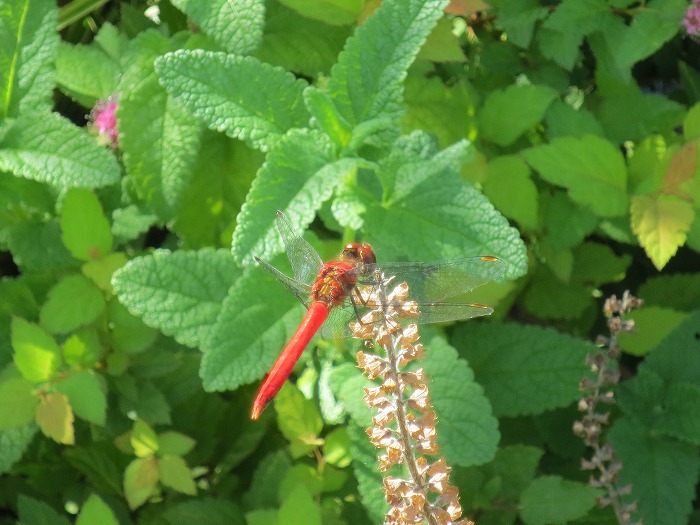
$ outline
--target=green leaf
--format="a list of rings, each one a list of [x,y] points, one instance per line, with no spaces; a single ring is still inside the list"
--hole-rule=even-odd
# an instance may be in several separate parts
[[[79,128],[55,113],[46,113],[26,112],[16,120],[0,142],[0,169],[10,172],[18,176],[50,184],[60,189],[75,187],[93,188],[113,184],[119,180],[120,170],[115,157],[107,150],[101,147]]]
[[[58,392],[53,392],[40,397],[40,402],[36,409],[36,422],[44,434],[58,443],[69,445],[75,444],[74,427],[74,415],[67,396]]]
[[[17,499],[17,507],[19,518],[19,523],[23,524],[42,525],[71,525],[64,515],[60,514],[49,505],[41,501],[32,498],[20,493]]]
[[[119,63],[97,45],[71,45],[62,41],[58,47],[58,53],[56,59],[56,81],[62,90],[86,107],[92,107],[97,100],[107,99],[115,93],[121,69]]]
[[[700,476],[700,461],[697,454],[697,446],[658,437],[639,424],[628,418],[621,418],[615,422],[608,435],[615,448],[616,455],[624,466],[619,475],[620,485],[632,483],[634,498],[638,503],[639,513],[648,522],[684,523],[688,520],[695,494],[695,488]]]
[[[680,79],[685,91],[688,95],[689,99],[697,101],[700,100],[700,72],[680,59],[678,65]],[[687,115],[684,125],[684,134],[687,139],[700,137],[700,124],[698,121],[700,118],[700,105],[696,103],[690,110]],[[688,125],[688,119],[690,118],[693,113],[692,127]]]
[[[261,0],[249,0],[233,2],[226,0],[218,0],[203,2],[196,0],[174,0],[173,4],[191,18],[201,30],[224,49],[232,54],[241,55],[251,54],[258,46],[262,38],[265,10],[265,3]]]
[[[397,125],[403,111],[402,98],[403,82],[406,72],[431,30],[443,15],[443,10],[448,2],[444,0],[390,0],[383,3],[355,32],[354,36],[347,41],[345,48],[338,58],[338,63],[332,68],[328,85],[329,93],[344,118],[354,125],[382,116],[390,118]]]
[[[142,34],[133,42],[139,53],[131,57],[131,65],[120,80],[117,116],[119,123],[119,143],[124,153],[124,162],[131,181],[138,196],[147,203],[163,222],[170,220],[175,214],[196,162],[202,126],[185,108],[182,102],[159,85],[159,80],[154,70],[154,59],[175,47],[164,37],[153,30]]]
[[[188,436],[178,432],[172,431],[168,431],[158,434],[157,440],[159,446],[158,451],[159,455],[184,456],[194,448],[196,441]]]
[[[508,218],[517,221],[523,230],[532,231],[537,228],[538,220],[538,200],[537,189],[531,178],[530,170],[523,160],[515,156],[509,155],[492,159],[488,165],[488,177],[483,184],[484,195],[493,203],[496,208]]]
[[[67,364],[77,368],[94,368],[102,355],[103,350],[96,327],[87,327],[74,333],[67,339],[63,345],[63,357]]]
[[[470,255],[495,255],[507,263],[506,278],[511,279],[524,274],[527,267],[525,247],[518,233],[481,193],[459,176],[458,171],[467,145],[463,142],[441,151],[435,151],[434,143],[423,134],[415,133],[397,140],[393,153],[382,162],[379,176],[384,188],[383,202],[368,201],[365,222],[368,226],[365,237],[385,259],[441,260]]]
[[[557,96],[557,92],[548,86],[540,85],[522,85],[514,84],[502,90],[496,90],[490,93],[478,115],[481,137],[500,146],[506,146],[512,144],[517,138],[540,122],[544,116],[549,106]]]
[[[160,478],[162,484],[171,488],[178,492],[189,495],[196,495],[197,491],[191,471],[184,460],[180,457],[176,456],[167,455],[162,457],[158,461],[158,467]]]
[[[632,257],[626,254],[619,256],[607,245],[593,242],[585,242],[574,249],[574,262],[571,279],[575,282],[587,287],[598,286],[610,282],[617,282],[623,279],[626,271],[632,261]]]
[[[98,259],[110,253],[112,248],[112,238],[109,224],[105,216],[100,202],[93,192],[88,189],[72,188],[66,194],[61,207],[60,222],[63,242],[75,259],[86,261]]]
[[[127,257],[124,253],[118,252],[107,255],[99,259],[86,262],[81,269],[82,273],[98,286],[102,291],[112,294],[111,278],[115,271],[124,266],[128,261]]]
[[[37,427],[33,423],[22,427],[7,429],[0,432],[0,474],[7,474],[17,462],[19,462],[32,441],[37,431]]]
[[[285,438],[290,441],[292,457],[297,458],[305,455],[319,446],[322,441],[318,437],[324,425],[318,409],[313,402],[305,398],[299,390],[287,382],[274,399],[274,404],[277,414],[278,426]]]
[[[263,270],[246,271],[231,288],[204,348],[200,372],[204,388],[208,391],[230,390],[259,379],[267,372],[276,358],[285,342],[302,317],[300,310],[292,295],[288,293],[273,279],[263,277]],[[275,298],[268,301],[264,298]]]
[[[280,69],[261,62],[251,57],[243,57],[199,50],[179,50],[159,58],[155,64],[156,71],[169,94],[176,97],[194,114],[205,121],[209,128],[224,132],[229,136],[243,140],[252,147],[266,151],[289,129],[306,125],[309,117],[302,102],[302,93],[307,83]]]
[[[131,315],[125,307],[117,301],[110,301],[108,308],[108,317],[111,329],[111,341],[113,349],[129,355],[137,354],[145,350],[151,346],[157,337],[158,334],[155,329],[145,325],[138,317]]]
[[[282,503],[278,512],[279,523],[287,525],[322,525],[320,507],[314,500],[306,487],[299,485],[292,491]]]
[[[476,135],[475,96],[464,82],[447,86],[441,79],[422,75],[410,74],[406,78],[405,87],[406,113],[402,121],[402,129],[407,132],[419,129],[435,134],[441,147],[446,147],[466,137],[472,137]]]
[[[506,31],[509,41],[522,48],[527,48],[530,43],[536,22],[544,18],[548,15],[549,11],[546,7],[542,6],[538,0],[522,0],[517,2],[504,2],[499,6],[497,14],[496,23]]]
[[[685,320],[687,314],[667,308],[647,306],[634,310],[625,316],[635,322],[635,332],[621,332],[619,338],[619,343],[624,352],[634,355],[641,356],[645,355],[653,349],[669,334]]]
[[[538,414],[556,408],[566,406],[580,397],[578,385],[586,370],[585,357],[588,352],[595,353],[595,347],[590,343],[550,329],[511,323],[468,323],[456,330],[453,344],[467,360],[474,373],[479,384],[483,385],[486,395],[492,403],[495,415],[509,417]]]
[[[282,210],[290,222],[301,231],[314,219],[315,213],[328,198],[346,175],[353,173],[356,167],[355,159],[343,159],[333,162],[333,149],[327,137],[316,131],[302,130],[293,130],[283,137],[269,154],[254,182],[238,217],[238,224],[233,236],[233,250],[236,261],[243,266],[253,264],[253,255],[267,260],[283,250],[282,241],[275,225],[276,210]]]
[[[122,412],[130,417],[138,417],[153,424],[171,424],[170,406],[163,393],[150,381],[136,381],[130,376],[121,377],[124,381],[134,381],[126,386],[122,383],[117,385],[122,395],[119,398],[119,407]]]
[[[88,498],[83,505],[74,525],[91,525],[97,523],[104,525],[119,525],[119,522],[110,508],[98,495],[93,493]]]
[[[553,102],[548,109],[545,116],[545,122],[547,129],[547,134],[550,139],[568,136],[581,136],[589,134],[604,137],[604,131],[602,126],[591,112],[582,107],[577,109],[562,101],[557,101]]]
[[[562,192],[557,191],[543,195],[548,198],[544,199],[543,207],[545,211],[544,223],[547,241],[554,250],[561,251],[577,246],[594,230],[598,222],[597,218],[589,209],[577,206]]]
[[[579,318],[586,308],[591,306],[593,299],[592,293],[589,287],[579,286],[572,286],[559,280],[553,270],[548,267],[540,266],[535,274],[531,279],[528,287],[525,292],[523,305],[528,312],[540,319],[560,319],[571,320]],[[554,263],[564,264],[556,259]]]
[[[330,432],[326,437],[323,449],[323,457],[328,464],[336,466],[340,468],[344,468],[350,465],[352,459],[350,453],[350,440],[346,428],[340,427]]]
[[[318,20],[330,25],[349,25],[355,23],[364,8],[365,0],[324,0],[320,1],[302,0],[280,0],[281,3],[301,14],[302,16]]]
[[[324,481],[325,468],[322,474],[309,464],[296,464],[286,472],[279,489],[279,499],[283,501],[299,486],[303,486],[309,493],[313,497],[320,495],[324,487],[323,485]]]
[[[259,151],[249,148],[242,142],[212,131],[206,130],[202,137],[200,159],[206,159],[196,165],[189,184],[184,193],[172,228],[188,248],[199,248],[209,246],[230,246],[232,232],[236,223],[237,216],[258,170],[263,163],[264,157]]]
[[[130,435],[130,443],[137,457],[143,458],[147,458],[158,452],[159,446],[158,437],[152,428],[145,422],[139,419],[135,422]]]
[[[658,94],[629,91],[617,95],[604,97],[596,115],[606,131],[606,136],[615,143],[621,143],[625,141],[640,141],[647,136],[660,131],[669,131],[681,124],[685,113],[685,108],[678,103]],[[635,118],[630,118],[631,114]]]
[[[124,467],[124,453],[118,450],[112,442],[104,440],[97,442],[93,442],[85,446],[77,446],[64,451],[64,455],[68,465],[86,477],[86,482],[96,490],[106,494],[121,495],[122,491],[122,471]]]
[[[57,283],[49,292],[47,302],[41,307],[40,322],[43,327],[50,332],[60,334],[67,333],[91,322],[101,315],[105,307],[105,299],[102,293],[96,285],[82,275],[76,274],[66,276]]]
[[[2,377],[0,377],[0,409],[0,436],[4,436],[4,431],[24,427],[34,420],[35,409],[39,401],[38,396],[33,392],[34,386],[32,383],[22,377],[15,371],[14,374],[3,373]]]
[[[26,0],[6,3],[0,11],[0,71],[4,72],[0,80],[0,119],[17,116],[24,111],[35,109],[49,110],[52,104],[51,96],[54,85],[54,63],[59,36],[56,31],[57,19],[57,8],[53,2],[33,2]]]
[[[262,61],[313,78],[322,73],[327,75],[350,34],[350,27],[336,27],[330,28],[325,24],[305,17],[277,2],[266,4],[266,20],[262,44],[255,55]]]
[[[700,354],[696,352],[689,352],[688,348],[694,348],[697,343],[697,335],[700,331],[700,311],[696,310],[685,319],[679,326],[660,343],[656,349],[647,356],[645,363],[668,383],[681,382],[687,382],[700,385]]]
[[[617,148],[605,139],[590,135],[577,138],[573,137],[555,139],[549,144],[535,147],[523,151],[524,158],[547,182],[567,188],[570,197],[574,202],[589,207],[599,217],[613,217],[625,214],[627,210],[627,200],[626,185],[627,173],[623,157]]]
[[[7,243],[13,255],[14,262],[25,272],[29,273],[34,272],[61,270],[70,269],[76,267],[76,261],[70,254],[61,241],[60,225],[56,219],[46,222],[25,221],[18,224],[10,229]]]
[[[66,379],[55,384],[56,390],[63,393],[67,396],[71,406],[76,416],[101,426],[105,424],[107,402],[105,393],[100,382],[94,373],[90,371],[84,371],[78,370],[69,375]]]
[[[33,382],[41,382],[46,381],[57,371],[60,364],[60,350],[54,339],[41,328],[15,316],[12,321],[12,346],[14,350],[13,360],[24,378]]]
[[[182,344],[193,347],[201,345],[208,335],[221,309],[221,304],[238,273],[228,251],[204,249],[196,252],[176,252],[156,251],[151,255],[133,259],[114,275],[113,284],[120,301],[134,314],[141,317],[148,326],[155,327]]]
[[[596,505],[595,498],[601,495],[601,491],[590,487],[584,484],[570,481],[557,476],[543,476],[535,479],[523,493],[520,500],[520,516],[526,525],[542,525],[554,523],[565,523],[582,517]]]
[[[333,102],[327,93],[313,86],[309,86],[303,93],[305,105],[317,123],[320,127],[332,141],[335,146],[339,149],[346,147],[350,142],[352,135],[352,131],[349,124],[338,111]]]
[[[136,458],[127,467],[124,473],[124,492],[130,509],[135,509],[144,504],[156,489],[159,478],[158,461],[154,458]]]
[[[222,499],[216,499],[212,497],[196,499],[173,504],[168,506],[161,515],[166,520],[169,525],[204,523],[208,525],[253,525],[243,517],[243,514],[238,505],[230,501]],[[268,525],[275,525],[268,522],[264,522]]]
[[[157,222],[157,217],[152,214],[144,214],[135,204],[124,208],[119,208],[113,211],[112,216],[112,232],[115,237],[122,241],[128,241],[136,238],[147,231],[153,224]]]
[[[257,508],[274,507],[278,505],[278,494],[281,483],[292,466],[287,452],[280,450],[266,454],[257,464],[249,490],[243,497],[243,502],[247,508]]]
[[[659,194],[661,195],[636,195],[632,196],[630,209],[632,230],[638,236],[640,243],[656,268],[661,270],[676,252],[678,248],[685,243],[687,233],[695,217],[695,213],[690,203],[676,196]]]
[[[689,312],[695,310],[700,302],[700,273],[689,273],[687,274],[659,275],[652,277],[646,281],[640,286],[636,295],[644,299],[646,305],[660,306],[670,308],[681,311]]]
[[[383,493],[382,473],[377,469],[379,451],[369,441],[365,432],[366,426],[360,426],[356,424],[350,424],[347,429],[351,442],[351,452],[353,459],[352,467],[357,481],[359,495],[363,506],[369,515],[372,523],[379,523],[383,521],[385,514],[389,509]]]
[[[429,386],[431,398],[438,416],[438,443],[447,460],[448,464],[466,466],[485,463],[493,459],[499,442],[498,421],[493,415],[491,406],[481,386],[474,381],[474,374],[465,361],[458,359],[457,352],[442,339],[435,337],[424,343],[428,352],[422,366],[430,380]]]

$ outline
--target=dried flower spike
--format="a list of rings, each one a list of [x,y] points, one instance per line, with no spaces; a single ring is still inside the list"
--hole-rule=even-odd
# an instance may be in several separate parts
[[[617,361],[621,352],[618,342],[620,332],[634,332],[634,321],[625,319],[627,312],[642,305],[643,301],[625,291],[621,300],[614,295],[605,301],[603,311],[608,319],[609,337],[598,336],[598,343],[605,346],[605,350],[587,356],[586,361],[594,377],[586,377],[581,380],[580,389],[587,394],[579,401],[579,410],[585,413],[581,420],[576,421],[573,426],[574,433],[583,439],[584,443],[594,450],[591,458],[582,460],[581,469],[595,471],[588,481],[590,486],[604,489],[606,494],[598,499],[597,503],[601,507],[610,505],[613,509],[620,525],[633,525],[632,516],[636,509],[636,502],[623,504],[619,496],[631,494],[632,486],[618,486],[618,477],[623,465],[616,457],[614,449],[610,443],[601,444],[600,440],[604,425],[608,424],[608,413],[597,412],[598,405],[614,403],[613,392],[605,389],[618,383],[620,376]]]
[[[383,473],[398,465],[404,466],[409,475],[408,479],[391,475],[384,477],[384,493],[390,508],[385,517],[385,525],[403,525],[423,523],[434,525],[474,525],[470,520],[460,519],[462,511],[457,488],[449,484],[450,468],[442,457],[430,461],[424,456],[436,456],[439,451],[437,440],[437,417],[432,409],[426,377],[422,369],[411,372],[401,370],[409,363],[421,359],[425,351],[415,323],[403,326],[400,320],[418,317],[418,305],[409,299],[409,287],[402,282],[387,293],[386,288],[392,277],[381,276],[381,285],[373,290],[379,297],[373,297],[371,303],[381,304],[357,322],[351,323],[351,329],[355,337],[368,341],[373,339],[385,352],[385,357],[361,351],[357,355],[358,365],[369,379],[381,379],[381,385],[365,389],[364,402],[376,412],[373,417],[373,426],[366,430],[373,445],[384,450],[379,457],[379,468]],[[370,297],[362,297],[367,303]]]

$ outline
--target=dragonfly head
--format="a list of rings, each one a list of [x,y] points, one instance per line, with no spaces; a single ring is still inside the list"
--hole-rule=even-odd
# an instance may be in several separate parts
[[[369,244],[363,244],[355,242],[346,244],[340,256],[340,259],[355,266],[372,265],[376,264],[376,257],[373,250]]]

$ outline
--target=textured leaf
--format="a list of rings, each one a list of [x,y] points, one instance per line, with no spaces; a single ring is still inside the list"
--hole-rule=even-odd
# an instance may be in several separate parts
[[[49,110],[52,104],[51,98],[54,85],[54,71],[53,67],[59,37],[55,29],[57,24],[57,8],[53,2],[35,2],[28,0],[3,3],[0,15],[0,69],[3,73],[0,79],[0,118],[15,117],[21,112],[30,109]]]
[[[687,382],[700,385],[700,354],[697,350],[699,344],[697,335],[700,331],[700,311],[696,310],[685,319],[678,327],[662,341],[656,349],[647,356],[645,363],[668,383],[681,382]]]
[[[39,401],[38,397],[33,393],[34,385],[30,382],[15,372],[14,374],[10,374],[4,373],[0,379],[0,420],[0,436],[3,436],[5,431],[25,427],[34,420],[35,409]],[[5,439],[9,439],[14,435],[10,434]],[[1,453],[0,455],[0,464],[2,464]]]
[[[314,78],[320,73],[328,74],[350,33],[350,27],[336,27],[330,28],[325,24],[302,16],[295,11],[276,2],[266,4],[266,20],[262,44],[255,55],[262,61]]]
[[[279,284],[270,278],[263,278],[263,269],[253,271],[246,271],[231,288],[205,346],[200,372],[205,390],[210,391],[230,390],[259,379],[267,372],[280,351],[285,341],[302,316],[293,296],[280,288]],[[263,298],[276,298],[267,301]]]
[[[278,495],[281,482],[291,468],[291,462],[287,453],[281,450],[277,450],[266,455],[257,463],[250,489],[242,499],[247,508],[258,508],[273,507],[278,505]]]
[[[549,11],[546,7],[542,6],[538,0],[522,0],[517,2],[504,2],[499,7],[496,22],[499,26],[504,28],[507,33],[509,41],[522,48],[527,48],[531,40],[535,24],[539,20],[544,18],[548,15]]]
[[[479,114],[479,124],[482,139],[504,146],[511,144],[522,134],[536,125],[542,120],[548,107],[557,96],[557,92],[548,86],[538,85],[520,85],[514,84],[504,89],[491,92],[487,98]]]
[[[302,101],[302,92],[307,83],[283,70],[263,63],[251,57],[243,57],[198,50],[180,50],[159,58],[155,65],[161,82],[172,96],[177,97],[194,114],[205,121],[209,128],[224,132],[229,136],[243,140],[250,145],[265,151],[290,129],[307,125],[309,116]]]
[[[320,507],[314,500],[306,487],[302,485],[298,485],[282,502],[278,514],[279,523],[294,525],[322,525]]]
[[[49,184],[61,189],[75,187],[94,188],[116,183],[119,179],[120,169],[114,156],[107,150],[101,147],[81,130],[56,113],[37,113],[25,112],[14,124],[0,142],[0,168],[13,174]]]
[[[163,222],[170,220],[174,215],[190,177],[196,160],[202,126],[185,108],[183,104],[158,84],[158,78],[154,70],[153,61],[159,56],[173,49],[172,43],[156,32],[145,32],[136,39],[134,45],[140,51],[131,58],[131,65],[120,79],[117,115],[119,122],[119,144],[124,153],[124,164],[138,196],[147,203]]]
[[[537,189],[531,178],[530,168],[517,156],[503,156],[492,159],[488,166],[488,177],[483,184],[483,192],[500,212],[510,219],[514,220],[526,231],[535,229],[538,221],[538,200]]]
[[[80,260],[87,261],[97,259],[110,253],[112,246],[112,238],[109,224],[104,215],[101,204],[93,192],[87,189],[73,188],[66,193],[63,200],[60,220],[63,242],[74,257]]]
[[[66,395],[76,416],[99,425],[105,425],[107,402],[106,397],[102,387],[95,374],[90,371],[78,370],[69,375],[65,380],[56,383],[56,389]]]
[[[331,25],[346,25],[353,24],[362,12],[365,3],[364,0],[323,0],[319,1],[299,0],[280,0],[281,3],[298,12],[305,17],[316,19]]]
[[[523,493],[520,500],[520,516],[526,525],[541,525],[553,523],[565,523],[582,517],[595,506],[595,497],[601,495],[601,491],[590,487],[584,484],[566,480],[558,476],[543,476],[535,479]]]
[[[618,149],[606,140],[590,135],[578,138],[570,137],[552,140],[550,144],[539,146],[523,151],[524,158],[547,182],[567,188],[569,195],[574,202],[591,208],[594,213],[601,217],[613,217],[625,214],[627,210],[627,201],[626,184],[627,174],[624,160]]]
[[[415,133],[396,142],[394,152],[382,163],[380,175],[385,194],[382,202],[368,201],[365,217],[366,241],[372,243],[382,260],[409,258],[416,260],[439,260],[472,255],[495,255],[507,263],[506,278],[514,278],[524,274],[526,270],[525,248],[518,233],[479,191],[459,177],[458,170],[464,155],[465,142],[437,152],[432,141],[422,134]]]
[[[593,298],[590,290],[583,286],[570,286],[568,282],[563,282],[559,280],[554,272],[555,269],[562,274],[562,268],[551,269],[541,265],[531,279],[528,287],[525,292],[523,305],[529,313],[541,319],[558,319],[573,320],[579,318],[585,309],[591,306]],[[563,264],[561,260],[555,260],[554,263]],[[571,263],[573,272],[573,260]]]
[[[41,307],[40,322],[43,327],[50,332],[60,334],[67,333],[93,321],[105,310],[105,298],[97,286],[84,276],[77,274],[65,276],[49,292],[47,302]]]
[[[33,423],[22,427],[8,429],[0,432],[0,474],[7,474],[12,468],[21,458],[36,434],[37,428]]]
[[[649,523],[685,523],[692,509],[692,502],[695,497],[695,487],[700,476],[700,462],[697,452],[697,447],[673,440],[659,438],[628,418],[621,418],[615,422],[609,433],[609,438],[615,448],[616,455],[624,466],[619,475],[621,485],[632,483],[634,498],[638,503],[639,513]]]
[[[236,278],[237,271],[228,251],[205,249],[195,252],[176,252],[156,251],[151,255],[134,259],[116,273],[113,279],[113,285],[121,302],[134,314],[140,316],[148,326],[155,327],[183,344],[193,347],[200,346],[208,335],[221,309],[221,304],[229,288]]]
[[[686,274],[660,275],[650,278],[641,285],[636,295],[644,299],[646,305],[662,306],[682,311],[689,312],[695,309],[700,302],[700,273],[688,273]]]
[[[252,525],[247,519],[248,513],[245,519],[239,506],[229,500],[209,498],[193,499],[168,506],[161,515],[165,519],[169,525],[179,525],[199,523],[205,523],[208,525]]]
[[[453,344],[467,360],[474,372],[477,380],[483,386],[497,416],[513,416],[538,414],[554,408],[566,406],[579,398],[578,383],[586,371],[585,358],[587,352],[594,352],[596,348],[592,344],[552,330],[532,326],[491,322],[493,323],[469,323],[457,329]]]
[[[42,525],[71,525],[64,515],[60,514],[49,505],[43,502],[24,495],[20,493],[17,499],[17,507],[19,519],[19,523],[25,524]]]
[[[500,437],[497,419],[493,416],[491,406],[481,386],[474,381],[474,375],[467,363],[458,359],[457,352],[440,338],[434,338],[426,343],[427,352],[426,358],[422,364],[430,380],[429,385],[431,398],[438,416],[438,442],[449,464],[467,466],[486,463],[494,458]]]
[[[74,428],[74,415],[67,396],[61,393],[56,392],[46,394],[40,398],[40,403],[36,409],[36,422],[46,436],[61,444],[71,445],[75,443]]]
[[[673,195],[634,195],[631,200],[631,223],[633,232],[638,236],[640,243],[656,268],[661,270],[676,252],[678,248],[685,243],[687,233],[695,217],[695,213],[690,203]]]
[[[118,525],[119,522],[109,506],[97,495],[93,493],[87,498],[80,511],[76,520],[75,525],[91,525],[97,523],[104,525]]]
[[[545,200],[543,207],[545,211],[544,225],[546,230],[546,238],[552,248],[559,251],[575,247],[581,243],[585,237],[594,230],[598,222],[597,217],[588,209],[577,206],[562,192],[557,191],[552,193],[550,197]]]
[[[145,503],[154,491],[159,479],[159,474],[157,462],[156,458],[137,458],[128,465],[124,473],[124,493],[130,508],[133,510],[139,507]]]
[[[290,384],[286,384],[274,399],[275,410],[278,415],[278,427],[286,439],[291,442],[292,457],[296,458],[307,454],[319,446],[319,435],[324,426],[320,413],[313,402],[306,399],[298,389]]]
[[[635,321],[635,332],[621,332],[619,338],[619,343],[624,352],[642,357],[656,347],[663,339],[683,322],[688,314],[676,311],[671,309],[651,306],[646,306],[640,309],[630,312],[626,317]]]
[[[330,94],[344,118],[353,125],[381,116],[390,118],[397,124],[402,112],[402,84],[407,70],[430,32],[442,15],[443,10],[448,2],[444,0],[390,0],[383,3],[356,31],[353,37],[347,41],[345,48],[338,58],[338,63],[332,68],[328,86]]]
[[[158,467],[160,478],[162,484],[169,487],[178,492],[189,495],[197,495],[196,486],[189,468],[184,460],[180,457],[176,456],[167,455],[162,457],[158,461]]]
[[[243,265],[253,264],[253,255],[267,259],[282,251],[282,242],[275,224],[276,210],[282,210],[290,222],[301,232],[313,220],[315,213],[330,196],[345,175],[355,170],[354,159],[344,159],[332,162],[332,148],[327,138],[319,133],[306,130],[295,130],[284,136],[270,154],[255,180],[238,217],[238,224],[233,237],[233,250],[236,261]]]
[[[56,81],[59,86],[72,97],[87,107],[93,106],[96,101],[102,99],[107,99],[115,93],[121,68],[118,62],[112,58],[102,49],[97,45],[71,45],[62,41],[58,48],[58,53],[56,59]]]
[[[218,0],[203,2],[196,0],[174,0],[173,4],[189,16],[201,29],[205,33],[227,51],[233,54],[244,55],[252,53],[258,46],[262,38],[265,9],[265,2],[261,0],[246,0],[242,1]]]
[[[41,328],[15,316],[12,321],[12,346],[14,350],[13,360],[24,378],[33,382],[47,381],[57,370],[60,363],[60,351],[54,339]]]

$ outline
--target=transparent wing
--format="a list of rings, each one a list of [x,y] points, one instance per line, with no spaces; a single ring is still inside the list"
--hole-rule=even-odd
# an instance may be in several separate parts
[[[323,263],[321,257],[311,245],[301,237],[301,236],[289,222],[281,211],[277,211],[276,224],[283,241],[292,269],[295,279],[304,284],[311,285],[317,277]]]
[[[385,276],[395,276],[394,283],[406,282],[410,288],[410,298],[429,308],[438,307],[437,303],[466,293],[489,282],[501,280],[505,273],[506,266],[504,262],[494,256],[477,256],[442,261],[428,262],[400,262],[377,265],[374,269],[383,272]],[[371,281],[372,277],[360,279],[364,281]],[[371,266],[366,270],[372,270]],[[468,302],[463,305],[468,306]]]
[[[267,262],[255,256],[255,260],[289,291],[301,302],[306,306],[309,306],[311,290],[310,286],[297,281],[289,277]]]

